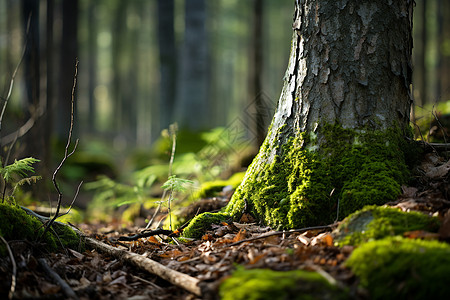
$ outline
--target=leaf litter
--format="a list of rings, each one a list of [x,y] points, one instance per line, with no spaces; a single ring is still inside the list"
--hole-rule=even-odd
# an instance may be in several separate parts
[[[312,270],[349,288],[356,299],[367,299],[367,294],[358,287],[358,281],[354,274],[343,264],[353,251],[354,246],[335,247],[330,228],[273,235],[250,241],[243,240],[274,232],[268,227],[251,222],[215,224],[201,239],[180,243],[169,243],[155,236],[146,237],[133,241],[117,241],[120,236],[140,232],[138,227],[124,229],[120,223],[102,224],[80,224],[79,228],[88,235],[115,247],[128,250],[156,261],[172,269],[194,277],[216,288],[223,279],[232,274],[237,264],[249,269],[256,268],[268,268],[273,270],[284,271],[299,269]],[[30,244],[18,241],[10,242],[18,268],[15,298],[45,298],[52,299],[65,298],[60,286],[54,283],[39,266],[36,257],[45,257],[48,265],[66,281],[80,299],[199,299],[198,297],[161,279],[155,275],[144,272],[120,260],[94,250],[87,250],[82,253],[70,249],[65,253],[38,253]],[[402,193],[397,200],[387,204],[407,211],[414,210],[441,217],[442,224],[438,234],[418,231],[404,233],[409,238],[450,240],[450,160],[446,161],[434,154],[428,154],[416,171],[417,175],[413,186],[402,186]],[[11,282],[11,269],[9,259],[0,259],[0,297],[6,298]],[[254,221],[249,218],[240,221]]]

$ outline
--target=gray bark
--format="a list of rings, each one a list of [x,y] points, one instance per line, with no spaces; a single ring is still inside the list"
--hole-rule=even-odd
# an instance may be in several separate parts
[[[183,45],[181,56],[180,73],[179,87],[177,91],[176,120],[179,124],[181,128],[185,128],[193,130],[199,130],[208,128],[210,116],[208,115],[209,107],[207,96],[207,39],[205,23],[206,17],[205,0],[185,0],[185,29]]]
[[[385,129],[395,126],[405,127],[408,123],[411,102],[410,87],[412,71],[411,64],[412,40],[411,36],[412,22],[412,2],[407,0],[399,1],[331,1],[319,0],[311,1],[303,0],[296,3],[291,53],[277,110],[273,119],[272,129],[267,137],[273,146],[284,142],[286,136],[296,136],[301,132],[316,131],[318,124],[339,122],[344,128],[359,129],[365,128],[374,129]],[[277,130],[287,124],[282,134]]]

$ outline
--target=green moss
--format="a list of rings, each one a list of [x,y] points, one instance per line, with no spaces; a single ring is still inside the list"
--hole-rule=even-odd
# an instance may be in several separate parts
[[[192,194],[191,200],[195,200],[210,197],[217,196],[218,193],[222,191],[225,186],[230,186],[234,189],[238,187],[242,180],[246,172],[239,172],[232,175],[229,179],[225,180],[219,180],[204,182],[199,189],[199,190]]]
[[[36,241],[38,237],[42,236],[44,229],[43,224],[36,218],[29,215],[17,205],[6,203],[0,203],[0,235],[2,236],[7,240],[26,240],[32,242]],[[75,249],[80,249],[80,239],[73,230],[66,226],[59,224],[54,224],[53,229],[55,231],[48,231],[41,241],[44,243],[45,247],[48,251],[56,251],[61,245]]]
[[[399,235],[403,234],[404,232],[416,230],[436,231],[439,229],[440,223],[438,218],[429,216],[419,212],[403,212],[396,208],[372,206],[368,206],[348,216],[338,227],[335,239],[339,246],[348,245],[357,245],[371,240],[380,239],[388,236]]]
[[[253,215],[267,225],[277,228],[292,228],[331,223],[336,218],[338,202],[340,207],[339,216],[343,218],[353,212],[369,204],[381,205],[396,198],[401,190],[401,184],[408,180],[409,174],[403,150],[406,146],[404,136],[399,130],[369,131],[344,129],[339,125],[325,125],[316,133],[303,133],[296,137],[292,137],[279,149],[271,164],[266,165],[271,147],[267,138],[259,153],[247,172],[243,182],[238,188],[226,209],[227,212],[237,218],[247,202]],[[321,140],[319,147],[317,142]]]
[[[201,238],[206,231],[211,229],[211,224],[219,224],[222,222],[226,222],[230,220],[230,215],[223,213],[212,213],[206,212],[199,215],[192,219],[188,226],[183,230],[183,236],[189,238]]]
[[[450,245],[435,241],[411,240],[399,237],[392,237],[366,243],[355,249],[346,263],[359,278],[362,285],[368,289],[371,299],[447,299],[450,292],[447,278],[450,273]]]
[[[246,270],[242,268],[238,268],[231,277],[227,278],[220,286],[219,293],[222,300],[232,300],[281,299],[349,299],[345,292],[330,284],[318,273],[300,270],[288,271],[281,272],[268,269],[254,269]]]

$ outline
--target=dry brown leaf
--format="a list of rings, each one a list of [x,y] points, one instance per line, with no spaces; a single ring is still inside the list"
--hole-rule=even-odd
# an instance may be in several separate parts
[[[173,259],[183,253],[177,249],[172,249],[174,250],[166,251],[165,253],[159,254],[159,257],[164,258],[169,258]]]
[[[416,230],[414,231],[409,231],[404,233],[403,236],[407,238],[414,239],[422,239],[429,240],[438,239],[440,234],[428,232],[423,230]]]
[[[241,229],[236,235],[233,239],[233,242],[237,242],[242,240],[246,238],[247,232],[245,229]]]
[[[158,240],[155,236],[151,236],[147,238],[147,241],[151,243],[158,244],[160,244],[160,240],[159,242]]]

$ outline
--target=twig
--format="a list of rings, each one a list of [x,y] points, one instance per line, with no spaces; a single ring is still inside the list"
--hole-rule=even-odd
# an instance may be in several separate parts
[[[282,231],[277,231],[271,232],[258,236],[245,239],[238,241],[228,245],[226,246],[233,246],[238,245],[242,243],[256,240],[266,238],[271,236],[288,234],[291,233],[302,232],[310,230],[328,229],[332,229],[338,225],[337,223],[333,223],[333,224],[318,226],[307,227],[299,229],[286,230]]]
[[[132,236],[122,236],[118,238],[118,241],[132,241],[140,239],[138,238],[143,238],[157,235],[161,235],[160,234],[169,236],[173,234],[174,232],[170,230],[159,229],[155,229],[157,230],[144,231],[138,234],[136,234]]]
[[[14,294],[16,285],[16,278],[17,268],[15,260],[13,254],[9,245],[7,241],[1,236],[0,237],[0,238],[5,245],[9,254],[12,266],[12,274],[10,290],[8,294],[8,299],[13,299]]]
[[[53,281],[61,287],[62,291],[67,298],[74,299],[79,299],[78,297],[69,285],[53,270],[49,266],[44,258],[39,258],[38,260],[39,264],[50,277]]]
[[[169,179],[172,174],[174,157],[176,148],[176,133],[177,127],[176,122],[175,124],[171,124],[169,127],[169,133],[171,137],[172,135],[172,143],[171,154],[169,162],[169,166],[168,177]],[[151,219],[148,223],[145,229],[149,229],[152,224],[162,205],[166,196],[167,190],[164,190],[162,196],[161,195],[161,200]],[[168,206],[169,222],[170,230],[172,226],[170,210],[170,198],[172,194],[172,190],[169,199]]]
[[[138,254],[128,251],[116,248],[92,238],[88,237],[85,237],[86,245],[105,253],[116,258],[120,259],[152,274],[154,274],[176,286],[180,287],[193,294],[200,297],[204,296],[208,291],[207,287],[200,287],[200,280],[167,267],[155,261]],[[81,234],[79,231],[74,228],[72,229]]]
[[[56,180],[56,177],[62,167],[68,158],[73,155],[76,150],[79,140],[77,139],[74,146],[73,150],[69,153],[69,149],[71,142],[73,132],[74,120],[74,97],[77,80],[78,68],[78,58],[75,64],[75,71],[74,78],[71,95],[71,109],[70,122],[70,126],[68,134],[67,142],[64,153],[64,156],[60,163],[53,173],[52,180],[54,186],[58,194],[58,198],[56,211],[54,216],[46,225],[42,236],[44,236],[49,229],[53,223],[58,217],[61,205],[63,195]],[[80,183],[76,194],[77,196],[81,183]],[[72,203],[75,201],[75,197]]]

